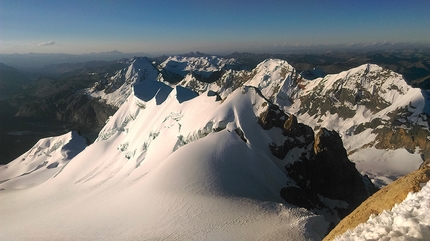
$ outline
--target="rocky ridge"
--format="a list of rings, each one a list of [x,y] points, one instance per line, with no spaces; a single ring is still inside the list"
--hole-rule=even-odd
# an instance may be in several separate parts
[[[426,162],[417,170],[405,176],[400,178],[389,185],[380,190],[370,197],[351,213],[340,222],[323,240],[327,241],[335,239],[336,236],[340,235],[350,229],[354,228],[360,224],[367,221],[371,215],[378,215],[385,210],[391,210],[395,205],[400,203],[406,198],[409,193],[414,193],[420,191],[423,185],[430,180],[430,163]]]

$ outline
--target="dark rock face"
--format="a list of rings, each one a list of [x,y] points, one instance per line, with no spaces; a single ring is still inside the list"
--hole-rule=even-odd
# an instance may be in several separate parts
[[[316,136],[314,146],[315,159],[312,164],[312,175],[309,177],[313,187],[321,193],[321,195],[334,199],[344,200],[350,204],[357,205],[366,199],[368,196],[361,174],[355,169],[355,164],[349,161],[347,154],[342,142],[341,138],[337,132],[333,131],[329,131],[323,128]]]
[[[86,131],[98,131],[105,123],[109,116],[114,115],[116,108],[96,99],[89,98],[85,95],[77,93],[62,92],[45,98],[41,98],[33,102],[27,103],[22,106],[17,113],[16,116],[27,117],[43,117],[63,122],[69,124],[74,129],[78,129]]]
[[[284,136],[288,137],[281,146],[277,146],[274,144],[269,145],[270,151],[271,149],[272,154],[280,159],[284,159],[288,152],[295,148],[303,148],[302,155],[303,157],[309,152],[310,146],[314,141],[314,133],[312,129],[308,126],[297,122],[297,118],[294,115],[290,115],[286,120],[282,126],[282,132]]]
[[[311,127],[301,123],[298,123],[297,120],[296,116],[292,115],[290,115],[284,124],[283,133],[286,136],[295,137],[299,137],[303,136],[305,145],[307,145],[313,142],[314,140],[314,133]]]
[[[237,128],[234,130],[237,135],[238,135],[246,144],[247,140],[245,136],[244,133],[241,128]]]
[[[367,187],[363,176],[355,169],[355,164],[349,161],[347,154],[340,137],[337,132],[322,128],[315,136],[313,147],[310,148],[309,158],[303,155],[300,160],[286,166],[287,173],[297,184],[303,191],[299,192],[292,187],[286,187],[281,190],[281,195],[285,200],[298,206],[304,207],[309,209],[309,207],[319,208],[325,205],[319,200],[318,195],[335,200],[341,200],[346,202],[350,205],[343,210],[337,209],[338,213],[341,218],[349,213],[375,191],[375,187]]]
[[[283,134],[286,138],[282,145],[269,144],[269,147],[273,155],[282,160],[286,157],[288,153],[294,149],[295,157],[285,168],[289,177],[294,180],[296,185],[289,185],[281,190],[280,194],[286,201],[295,205],[309,209],[321,209],[325,207],[324,203],[320,200],[320,196],[326,198],[343,201],[347,203],[349,207],[340,207],[336,210],[340,218],[344,217],[368,197],[377,190],[372,183],[367,181],[356,169],[354,164],[349,160],[341,138],[337,132],[328,130],[323,127],[314,137],[314,132],[311,127],[297,122],[297,118],[293,115],[287,116],[277,105],[269,104],[266,110],[259,115],[258,123],[265,129],[270,129],[276,127],[280,128]]]
[[[267,110],[261,113],[258,120],[259,124],[265,129],[270,129],[274,127],[281,128],[283,135],[287,137],[282,145],[278,146],[273,143],[269,145],[269,147],[273,155],[280,159],[284,159],[288,152],[294,148],[305,148],[301,155],[305,155],[308,151],[307,150],[309,145],[313,143],[314,139],[314,133],[312,129],[308,126],[297,122],[297,118],[293,115],[287,116],[284,112],[280,110],[278,106],[271,104],[267,109]]]
[[[346,216],[367,198],[377,190],[371,182],[364,177],[356,170],[355,165],[349,160],[341,138],[337,132],[328,130],[323,128],[315,135],[311,127],[297,122],[297,118],[293,115],[288,116],[275,105],[270,104],[266,110],[259,116],[258,122],[265,129],[270,129],[276,127],[281,129],[285,139],[283,145],[269,144],[269,148],[274,156],[282,160],[287,157],[293,159],[285,166],[287,175],[296,183],[290,184],[280,190],[281,197],[289,203],[299,206],[318,213],[318,210],[328,209],[331,212],[335,212],[340,219]],[[323,198],[346,202],[347,206],[328,207],[324,202]]]
[[[276,105],[272,104],[271,105],[270,102],[268,107],[265,111],[261,113],[258,119],[258,123],[262,126],[263,129],[267,130],[273,128],[271,127],[276,127],[283,128],[285,120],[287,119],[287,115]]]

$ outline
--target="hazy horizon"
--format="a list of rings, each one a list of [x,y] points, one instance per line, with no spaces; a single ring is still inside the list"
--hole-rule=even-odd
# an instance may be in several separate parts
[[[184,53],[194,51],[213,53],[244,52],[274,52],[292,48],[320,46],[340,46],[402,43],[419,44],[430,44],[430,17],[428,13],[430,9],[430,3],[422,1],[333,1],[324,3],[314,0],[295,2],[269,0],[263,1],[205,1],[185,0],[166,3],[151,1],[47,1],[17,1],[1,0],[0,5],[0,54],[22,53],[58,53],[79,54],[117,50],[123,53],[146,53],[150,54],[169,53]]]
[[[344,51],[351,52],[386,51],[399,51],[411,49],[430,49],[430,44],[418,43],[393,43],[385,42],[377,43],[363,44],[358,43],[356,44],[320,45],[306,45],[286,46],[286,45],[263,49],[257,49],[253,51],[252,49],[217,49],[213,51],[202,51],[199,49],[191,49],[184,51],[179,50],[143,52],[144,51],[125,52],[114,49],[98,52],[92,51],[79,53],[61,52],[24,52],[0,53],[0,55],[6,56],[9,55],[27,55],[31,54],[50,55],[62,54],[78,56],[89,55],[116,55],[114,54],[126,55],[156,57],[164,55],[168,56],[171,55],[177,55],[193,53],[199,53],[213,55],[223,56],[235,53],[269,54],[317,54],[333,52],[340,52]]]

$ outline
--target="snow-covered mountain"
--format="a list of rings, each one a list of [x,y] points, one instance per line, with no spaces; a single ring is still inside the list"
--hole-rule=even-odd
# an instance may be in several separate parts
[[[205,83],[200,82],[201,86],[192,88],[197,85],[184,85],[201,93],[208,90],[223,99],[234,90],[240,86],[245,85],[254,86],[260,89],[264,95],[276,104],[282,107],[284,112],[295,115],[299,121],[310,126],[316,131],[322,128],[338,131],[341,136],[349,157],[357,165],[357,169],[362,173],[368,175],[377,186],[384,186],[396,179],[418,168],[424,159],[430,159],[430,133],[429,129],[430,117],[430,93],[424,90],[410,87],[399,74],[372,64],[366,64],[342,73],[328,75],[318,78],[306,79],[307,72],[303,75],[298,74],[294,67],[283,60],[269,59],[264,61],[251,71],[242,70],[238,71],[228,71],[215,82]]]
[[[215,56],[197,57],[172,56],[159,65],[160,70],[163,74],[165,80],[170,83],[177,83],[184,80],[189,81],[192,79],[196,80],[200,82],[212,82],[217,80],[224,71],[231,70],[239,70],[243,68],[243,67],[237,60],[233,59],[226,59]]]
[[[306,81],[287,61],[270,59],[262,62],[253,70],[242,69],[236,61],[210,57],[171,57],[156,68],[148,58],[133,58],[128,68],[86,90],[87,95],[118,107],[118,111],[107,122],[93,144],[85,148],[83,140],[74,132],[64,136],[41,140],[34,148],[10,164],[0,167],[0,204],[2,234],[7,240],[38,239],[134,239],[204,240],[209,239],[262,240],[320,240],[333,225],[375,191],[370,180],[358,172],[367,173],[375,182],[399,176],[409,168],[417,168],[422,161],[420,154],[426,151],[427,141],[411,149],[405,140],[394,146],[385,147],[378,137],[388,128],[404,131],[405,138],[415,130],[420,134],[413,138],[412,145],[428,139],[428,94],[405,85],[400,76],[373,65],[365,65],[337,75],[331,75]],[[408,163],[394,158],[388,168],[381,164],[391,156],[401,153],[408,158]],[[356,164],[350,162],[348,158],[356,157]],[[378,154],[386,159],[377,160]]]
[[[131,93],[133,86],[137,83],[147,80],[153,81],[158,80],[159,76],[159,72],[152,64],[148,58],[144,57],[136,57],[128,61],[131,63],[128,67],[119,71],[113,76],[103,80],[94,84],[94,86],[84,91],[87,95],[93,98],[100,98],[108,104],[114,106],[118,108],[121,106]]]
[[[227,71],[216,81],[210,83],[194,81],[199,84],[192,84],[186,79],[178,84],[191,88],[197,92],[202,93],[208,91],[223,100],[235,89],[243,85],[254,86],[260,89],[264,96],[283,108],[284,112],[295,115],[299,121],[310,126],[315,130],[325,128],[339,132],[350,159],[355,162],[360,172],[369,176],[376,185],[384,186],[396,179],[418,168],[424,159],[430,159],[430,134],[429,130],[430,116],[430,94],[425,90],[410,87],[399,74],[372,64],[366,64],[342,73],[327,75],[323,77],[307,79],[307,72],[302,75],[298,74],[294,67],[283,60],[269,59],[264,61],[251,71],[243,70],[233,70]]]
[[[376,184],[383,186],[404,175],[418,168],[424,158],[430,159],[430,134],[429,130],[430,118],[430,95],[426,91],[408,86],[402,77],[396,73],[371,64],[367,64],[341,73],[327,76],[313,80],[308,80],[298,77],[295,82],[296,87],[290,98],[294,100],[294,104],[284,106],[284,111],[297,115],[298,120],[311,126],[315,129],[323,127],[338,131],[342,138],[351,160],[356,163],[358,169],[369,176]]]
[[[73,131],[60,136],[41,139],[28,151],[10,163],[4,166],[0,166],[0,190],[10,189],[8,188],[17,189],[27,188],[42,183],[56,175],[78,154],[85,149],[87,145],[87,141],[84,137],[80,136],[77,132]]]

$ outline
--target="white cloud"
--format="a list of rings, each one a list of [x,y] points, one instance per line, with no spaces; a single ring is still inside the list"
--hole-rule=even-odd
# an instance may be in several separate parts
[[[47,41],[49,42],[45,42],[39,43],[39,46],[48,46],[56,44],[56,42],[54,41]]]

